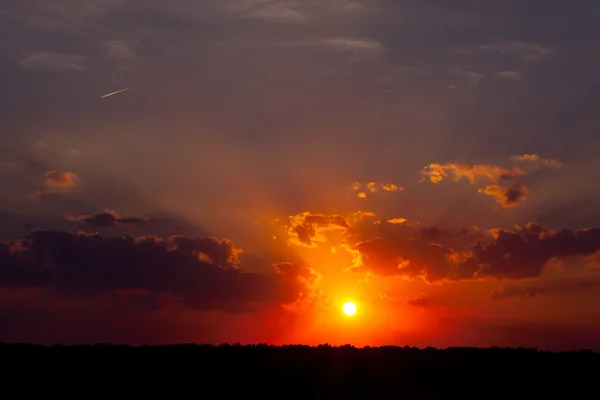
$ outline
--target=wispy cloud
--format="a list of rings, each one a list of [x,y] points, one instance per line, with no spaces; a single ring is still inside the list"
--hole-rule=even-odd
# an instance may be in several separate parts
[[[559,161],[554,159],[550,159],[544,158],[536,154],[523,154],[521,155],[513,156],[509,159],[512,161],[520,164],[525,167],[533,168],[546,167],[555,169],[559,169],[563,167],[563,164]]]
[[[455,75],[462,77],[467,80],[470,85],[476,85],[480,83],[485,77],[485,75],[471,71],[462,69],[457,69],[454,71]]]
[[[112,41],[106,41],[103,43],[106,52],[106,56],[110,58],[124,60],[137,60],[138,54],[134,50],[135,42],[128,41],[124,40],[114,40]]]
[[[495,74],[495,77],[506,82],[517,82],[522,80],[523,78],[521,73],[517,71],[500,71]]]
[[[366,60],[371,59],[371,60],[378,59],[385,51],[385,46],[380,42],[370,39],[357,39],[345,38],[339,37],[341,38],[334,38],[326,39],[321,42],[322,46],[330,48],[337,51],[350,54],[350,61]]]
[[[556,49],[539,44],[516,40],[499,40],[489,44],[481,44],[470,47],[454,47],[449,50],[450,54],[461,55],[478,54],[486,52],[492,52],[501,54],[507,56],[516,57],[523,60],[530,61],[542,61],[556,53]]]
[[[74,26],[82,26],[91,21],[103,17],[108,9],[121,5],[125,0],[89,0],[85,1],[65,0],[41,1],[43,0],[29,0],[14,2],[17,6],[11,7],[10,3],[2,13],[12,19],[18,21],[31,28],[38,30],[58,30],[67,29]]]
[[[308,21],[305,14],[297,10],[296,3],[290,2],[284,2],[269,0],[252,0],[240,1],[238,0],[228,5],[227,9],[238,17],[245,18],[254,18],[274,22],[302,23]]]
[[[504,55],[517,57],[524,60],[535,61],[541,61],[555,53],[555,49],[538,44],[521,41],[506,41],[498,41],[488,45],[478,45],[477,48],[484,51],[494,51]]]
[[[270,48],[303,48],[315,50],[327,51],[346,56],[346,60],[350,63],[365,60],[377,60],[385,53],[386,47],[381,43],[375,40],[367,38],[358,38],[335,37],[331,38],[315,38],[302,40],[286,41],[254,41],[250,40],[244,41],[227,41],[219,43],[222,46],[266,46]]]
[[[82,70],[87,59],[86,57],[80,55],[49,52],[34,52],[27,55],[27,56],[20,60],[20,64],[25,68],[37,70],[38,69],[46,69],[58,72],[78,71]]]

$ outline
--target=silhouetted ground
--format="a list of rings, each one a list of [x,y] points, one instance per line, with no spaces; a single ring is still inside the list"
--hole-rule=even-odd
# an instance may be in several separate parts
[[[249,346],[229,345],[214,346],[192,345],[135,347],[101,345],[66,347],[60,346],[48,347],[14,344],[0,344],[1,374],[4,394],[11,393],[15,396],[57,396],[87,399],[102,395],[106,398],[151,396],[171,399],[188,398],[200,399],[233,398],[371,399],[462,399],[466,398],[539,399],[551,396],[572,399],[600,399],[600,354],[589,351],[553,353],[524,349],[502,349],[451,348],[445,350],[392,347],[358,349],[350,346],[332,347],[285,346],[281,347],[262,345]]]

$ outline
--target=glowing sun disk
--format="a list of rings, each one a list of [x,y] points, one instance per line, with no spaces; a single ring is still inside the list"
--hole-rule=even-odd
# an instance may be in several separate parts
[[[344,304],[342,308],[344,314],[348,316],[352,316],[356,313],[357,309],[356,304],[352,302],[348,302]]]

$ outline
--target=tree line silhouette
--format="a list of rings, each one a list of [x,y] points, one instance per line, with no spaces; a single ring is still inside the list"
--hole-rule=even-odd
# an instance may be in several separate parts
[[[227,398],[234,396],[273,398],[373,399],[378,398],[432,399],[465,398],[540,398],[547,395],[562,395],[572,399],[583,398],[598,398],[600,388],[597,379],[600,369],[600,354],[589,350],[557,353],[520,348],[449,348],[445,349],[400,347],[393,346],[356,348],[349,345],[339,347],[324,345],[314,347],[299,345],[277,346],[262,344],[253,345],[225,344],[219,346],[190,344],[166,346],[133,346],[100,344],[75,346],[40,346],[25,344],[0,344],[0,359],[8,371],[3,374],[5,389],[16,384],[23,393],[41,388],[35,385],[20,384],[21,380],[45,384],[47,394],[73,392],[82,395],[104,392],[112,397],[128,393],[139,395],[149,394],[172,397]],[[79,392],[84,386],[93,392]]]

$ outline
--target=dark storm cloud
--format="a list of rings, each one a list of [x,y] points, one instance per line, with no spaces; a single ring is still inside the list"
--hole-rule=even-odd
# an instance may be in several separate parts
[[[572,257],[592,255],[600,250],[600,228],[574,230],[570,229],[555,230],[547,228],[536,223],[529,223],[523,227],[517,227],[512,231],[498,229],[492,230],[493,238],[479,239],[463,249],[455,249],[419,238],[393,236],[381,237],[358,243],[349,250],[355,257],[352,271],[368,271],[383,276],[391,276],[398,275],[410,277],[421,276],[430,281],[482,278],[511,279],[521,279],[541,276],[545,265],[552,259],[566,259]]]
[[[238,249],[227,239],[205,238],[196,239],[177,237],[164,240],[153,237],[142,237],[135,239],[125,235],[109,238],[93,235],[48,231],[36,231],[15,241],[0,244],[0,285],[7,287],[33,287],[52,288],[56,294],[69,297],[78,296],[97,296],[119,291],[143,291],[154,294],[175,296],[189,306],[201,309],[244,309],[249,307],[272,306],[295,301],[319,275],[308,268],[286,264],[275,264],[269,273],[247,273],[238,267]]]

